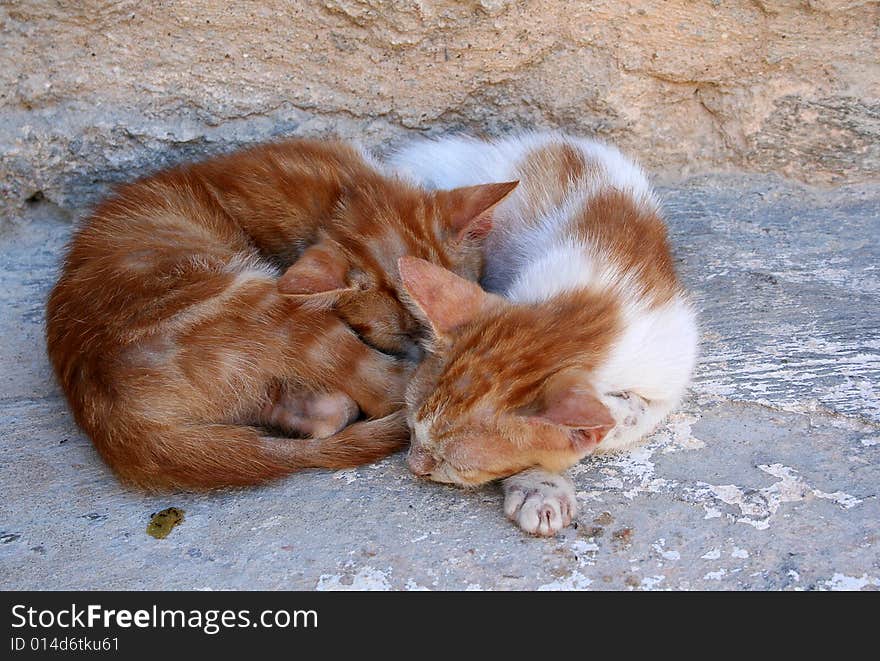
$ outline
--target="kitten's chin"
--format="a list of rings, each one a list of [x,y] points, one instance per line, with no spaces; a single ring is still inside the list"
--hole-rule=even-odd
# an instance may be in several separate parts
[[[486,473],[475,471],[466,475],[459,472],[456,468],[445,462],[443,462],[436,467],[427,477],[432,481],[467,488],[472,488],[480,486],[499,478]]]
[[[468,484],[460,478],[462,477],[448,464],[444,462],[434,468],[428,477],[433,481],[446,484],[465,485]]]

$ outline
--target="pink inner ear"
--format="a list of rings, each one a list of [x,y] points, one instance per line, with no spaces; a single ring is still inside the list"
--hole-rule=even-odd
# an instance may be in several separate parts
[[[321,246],[312,246],[303,253],[297,260],[278,280],[278,289],[280,293],[291,295],[305,295],[323,293],[346,288],[345,277],[346,265],[338,255]]]
[[[456,238],[461,239],[465,237],[478,238],[485,238],[491,230],[493,221],[492,212],[495,206],[516,188],[518,181],[500,183],[484,184],[456,189],[446,192],[446,200],[451,209],[451,228],[456,231]]]
[[[580,392],[573,386],[559,393],[548,394],[545,398],[544,407],[539,416],[555,424],[568,427],[583,429],[610,428],[614,426],[615,422],[608,409],[592,392]]]
[[[615,421],[609,410],[594,393],[587,376],[575,373],[556,376],[548,385],[539,409],[531,416],[538,420],[568,428],[572,431],[571,437],[574,447],[581,451],[588,451],[594,449],[614,426]]]
[[[602,428],[584,429],[576,429],[571,432],[572,445],[580,452],[588,453],[593,451],[602,441],[610,429],[610,427],[600,427]]]
[[[441,334],[448,333],[473,319],[482,308],[488,295],[476,284],[462,278],[443,268],[414,257],[403,257],[397,260],[402,282],[407,291],[437,333]]]
[[[483,213],[474,218],[472,221],[461,229],[456,237],[457,242],[467,238],[479,240],[485,239],[491,231],[493,226],[493,218],[491,210]]]

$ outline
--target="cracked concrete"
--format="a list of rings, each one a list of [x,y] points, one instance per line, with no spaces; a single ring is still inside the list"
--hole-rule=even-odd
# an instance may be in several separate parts
[[[663,190],[675,250],[685,282],[695,293],[702,313],[702,356],[690,397],[645,446],[625,455],[586,461],[574,471],[581,509],[576,526],[549,540],[526,537],[502,518],[500,491],[493,487],[467,491],[417,481],[406,471],[401,455],[349,471],[301,473],[262,488],[205,495],[146,495],[120,487],[74,424],[52,379],[43,347],[43,305],[71,226],[64,212],[48,202],[35,202],[0,237],[0,435],[0,491],[0,572],[4,589],[691,589],[880,589],[880,501],[880,325],[877,318],[880,293],[880,186],[864,184],[830,189],[810,188],[769,177],[731,175],[687,179]],[[146,535],[150,514],[171,505],[185,510],[185,520],[163,541]]]

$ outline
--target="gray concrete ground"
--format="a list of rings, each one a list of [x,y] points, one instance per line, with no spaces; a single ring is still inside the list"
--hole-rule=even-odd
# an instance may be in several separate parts
[[[880,186],[818,191],[767,178],[728,176],[695,179],[663,190],[681,271],[702,307],[703,354],[691,396],[644,448],[619,457],[587,461],[575,471],[581,509],[576,526],[549,540],[526,537],[502,517],[500,492],[494,487],[468,492],[412,479],[399,456],[346,472],[304,472],[263,488],[208,495],[177,494],[149,496],[120,487],[74,424],[51,375],[43,347],[43,305],[71,224],[45,202],[30,209],[32,223],[14,225],[0,240],[0,439],[0,588],[241,589],[880,589],[880,465],[880,314],[880,248]],[[187,519],[162,541],[145,534],[151,513],[169,506],[184,508]]]

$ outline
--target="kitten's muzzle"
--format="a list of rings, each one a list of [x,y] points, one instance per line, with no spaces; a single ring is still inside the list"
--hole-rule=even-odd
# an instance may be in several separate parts
[[[411,472],[416,475],[422,477],[429,476],[438,463],[438,460],[432,455],[419,448],[412,447],[407,456],[407,464]]]

